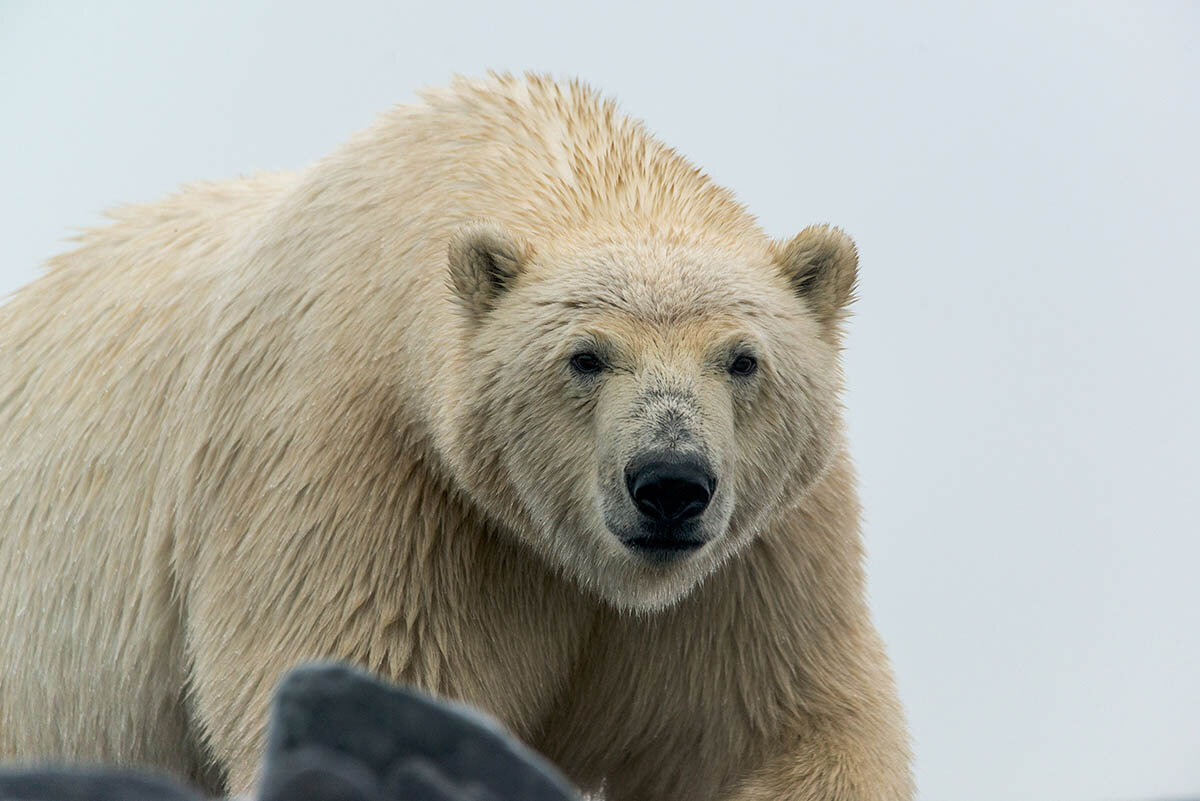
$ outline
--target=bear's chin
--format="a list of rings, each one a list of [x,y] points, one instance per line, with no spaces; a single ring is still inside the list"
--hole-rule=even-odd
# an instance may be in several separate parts
[[[630,552],[608,560],[582,577],[584,585],[605,603],[621,612],[655,613],[668,609],[678,604],[692,594],[719,565],[718,556],[706,547],[699,552],[667,560],[649,558]]]

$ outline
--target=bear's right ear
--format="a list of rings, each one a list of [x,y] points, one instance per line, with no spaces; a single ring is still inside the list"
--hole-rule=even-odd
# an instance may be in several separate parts
[[[499,297],[509,289],[527,263],[532,254],[529,244],[520,241],[494,221],[484,220],[468,224],[456,231],[450,241],[448,257],[449,283],[455,297],[471,320],[477,320],[494,308]]]

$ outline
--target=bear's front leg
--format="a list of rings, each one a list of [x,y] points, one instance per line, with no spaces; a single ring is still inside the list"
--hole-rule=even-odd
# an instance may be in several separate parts
[[[567,708],[535,744],[583,788],[608,801],[911,801],[913,792],[904,720],[878,639],[871,629],[844,630],[840,648],[807,654],[779,638],[738,638],[724,633],[733,630],[731,617],[712,626],[718,610],[706,618],[691,602],[665,615],[611,620],[610,636],[596,638],[588,647],[589,656],[569,690]],[[705,631],[720,635],[706,642]]]
[[[774,753],[721,796],[721,801],[912,801],[915,790],[908,766],[910,757],[905,740],[887,734],[895,728],[885,720],[867,720],[820,721],[810,720],[798,725],[787,740],[768,753]]]

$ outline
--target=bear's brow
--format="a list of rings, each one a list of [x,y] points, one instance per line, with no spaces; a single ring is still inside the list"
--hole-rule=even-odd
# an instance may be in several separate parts
[[[736,297],[718,299],[695,296],[681,299],[653,298],[649,300],[642,298],[634,299],[617,296],[607,293],[597,293],[559,298],[546,298],[538,300],[537,305],[543,308],[555,308],[577,313],[589,311],[627,317],[632,320],[663,325],[672,325],[713,316],[744,315],[753,316],[765,311],[760,305],[746,298]]]

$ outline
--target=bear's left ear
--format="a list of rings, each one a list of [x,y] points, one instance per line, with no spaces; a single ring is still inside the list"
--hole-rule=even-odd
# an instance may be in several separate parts
[[[805,229],[791,240],[778,248],[777,257],[783,275],[797,295],[806,300],[822,325],[830,332],[835,332],[838,325],[845,316],[847,307],[854,299],[858,261],[857,250],[851,238],[838,228],[827,225],[814,225]]]
[[[456,298],[470,318],[476,321],[493,309],[500,296],[509,289],[528,262],[532,252],[528,244],[519,240],[498,223],[488,219],[467,224],[455,232],[450,242],[448,255],[449,283]]]

